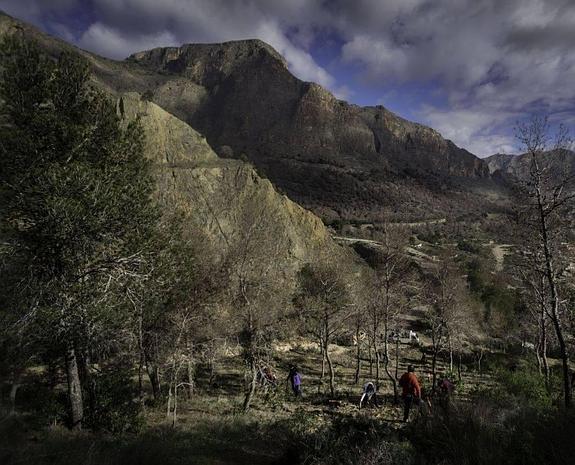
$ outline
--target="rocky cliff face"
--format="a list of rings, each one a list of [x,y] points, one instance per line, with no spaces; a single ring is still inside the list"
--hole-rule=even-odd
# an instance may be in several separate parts
[[[272,48],[260,41],[243,41],[208,45],[189,45],[179,48],[157,49],[132,55],[126,63],[137,64],[144,70],[169,78],[149,89],[155,102],[187,121],[205,135],[210,143],[221,155],[232,158],[247,157],[277,186],[295,200],[326,217],[370,218],[381,212],[382,207],[395,208],[400,204],[406,209],[414,196],[422,199],[421,209],[432,213],[445,199],[437,199],[437,186],[461,188],[461,179],[484,180],[489,183],[489,169],[483,161],[443,138],[434,130],[402,119],[382,107],[359,107],[339,100],[319,85],[300,81],[290,73],[284,60]],[[412,196],[409,184],[419,192]]]
[[[180,48],[157,49],[138,53],[129,58],[128,62],[140,64],[146,69],[161,73],[170,73],[207,89],[205,107],[178,115],[197,124],[218,145],[228,145],[240,150],[244,144],[257,158],[262,156],[261,151],[273,151],[273,158],[292,157],[313,160],[322,156],[333,159],[334,164],[360,168],[366,165],[402,168],[408,166],[419,172],[431,171],[442,176],[484,177],[488,175],[487,167],[481,160],[444,139],[435,130],[404,120],[381,106],[363,108],[338,100],[330,93],[317,84],[302,82],[291,75],[283,58],[268,45],[258,40],[205,45],[186,45]],[[180,96],[179,89],[169,83],[161,87],[157,98],[163,106],[173,107]]]

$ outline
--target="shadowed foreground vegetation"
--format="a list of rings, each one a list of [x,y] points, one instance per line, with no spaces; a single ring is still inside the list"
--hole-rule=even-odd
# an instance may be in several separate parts
[[[60,425],[48,426],[45,419],[47,407],[66,415],[66,404],[44,405],[50,397],[36,387],[41,380],[21,393],[19,410],[26,413],[4,418],[0,424],[0,462],[8,464],[243,464],[454,464],[566,464],[574,454],[575,418],[572,411],[558,411],[555,405],[562,400],[549,395],[542,377],[527,359],[516,357],[512,368],[509,357],[488,356],[483,374],[475,373],[472,367],[465,367],[465,380],[457,387],[467,394],[456,394],[447,407],[438,400],[433,402],[433,412],[412,416],[412,421],[406,425],[399,422],[401,407],[394,404],[390,385],[379,408],[357,409],[358,387],[353,385],[351,370],[342,371],[352,352],[333,359],[342,384],[338,399],[313,392],[318,373],[306,371],[306,394],[302,400],[294,400],[281,386],[269,393],[257,388],[252,409],[247,413],[242,411],[242,390],[234,387],[238,381],[225,375],[241,372],[238,359],[231,365],[222,366],[218,387],[207,387],[207,378],[198,377],[199,390],[190,398],[181,402],[179,419],[175,427],[165,415],[165,406],[148,403],[142,411],[134,400],[127,400],[137,412],[137,422],[130,416],[117,419],[124,425],[129,421],[131,432],[114,433],[104,428],[98,432],[73,432]],[[288,353],[290,360],[298,359],[302,367],[316,365],[318,355],[314,352],[293,351]],[[551,382],[560,386],[560,371],[554,369]],[[276,361],[282,365],[287,360],[280,358]],[[368,377],[367,365],[362,376]],[[486,380],[482,384],[473,379]]]

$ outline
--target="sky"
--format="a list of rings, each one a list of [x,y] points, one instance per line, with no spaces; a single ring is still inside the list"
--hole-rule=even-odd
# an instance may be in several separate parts
[[[482,157],[497,153],[517,152],[513,129],[517,122],[534,114],[548,114],[552,123],[563,123],[575,130],[575,0],[0,0],[0,9],[11,15],[29,22],[82,48],[111,58],[122,59],[137,51],[163,46],[258,38],[270,44],[286,58],[290,69],[300,79],[316,82],[329,89],[339,98],[361,105],[382,105],[403,117],[432,127],[457,144]]]

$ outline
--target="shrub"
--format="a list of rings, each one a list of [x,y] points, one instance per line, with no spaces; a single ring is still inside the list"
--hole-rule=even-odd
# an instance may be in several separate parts
[[[327,419],[302,412],[295,415],[284,423],[283,427],[287,429],[290,444],[286,452],[285,462],[313,464],[356,464],[367,465],[383,463],[388,464],[408,464],[413,463],[414,452],[409,442],[401,442],[394,434],[387,424],[375,418],[368,416],[339,416],[332,419]]]
[[[96,401],[93,409],[88,409],[86,422],[88,426],[96,430],[103,430],[115,433],[138,432],[144,425],[144,418],[142,414],[140,403],[136,400],[137,394],[136,386],[133,380],[131,370],[114,367],[103,370],[94,380]]]
[[[484,399],[452,410],[448,416],[435,415],[430,424],[417,426],[412,432],[411,437],[419,455],[428,463],[435,463],[459,465],[488,465],[495,464],[518,465],[563,464],[570,463],[575,453],[575,443],[571,440],[575,430],[575,412],[559,412],[551,410],[535,410],[522,406],[517,410],[502,409]]]
[[[546,388],[544,377],[527,361],[521,361],[518,367],[512,368],[504,368],[500,367],[495,369],[495,376],[498,382],[495,386],[485,389],[479,389],[474,392],[474,399],[484,398],[500,406],[528,408],[541,410],[552,406],[552,398]]]
[[[461,240],[463,241],[459,241],[457,246],[459,250],[473,254],[478,254],[481,252],[481,248],[477,245],[465,240]]]

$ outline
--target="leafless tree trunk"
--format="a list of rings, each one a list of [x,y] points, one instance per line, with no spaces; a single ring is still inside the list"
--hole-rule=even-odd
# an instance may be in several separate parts
[[[397,375],[394,377],[389,369],[389,346],[388,337],[389,331],[387,317],[384,322],[384,329],[383,352],[383,365],[385,373],[391,382],[393,389],[393,401],[397,404],[399,401],[399,395],[397,387]]]
[[[146,362],[143,341],[143,312],[141,306],[138,310],[138,318],[137,339],[139,356],[138,359],[138,390],[140,403],[143,405],[144,401],[143,376],[144,366]]]
[[[174,393],[173,392],[173,387],[172,382],[168,383],[168,394],[166,410],[166,418],[170,418],[170,417],[172,410],[172,405]]]
[[[477,368],[479,373],[481,374],[482,370],[481,364],[484,354],[484,350],[482,346],[480,349],[480,350],[477,355]]]
[[[250,407],[252,400],[254,396],[257,384],[257,367],[255,361],[251,360],[249,363],[249,371],[251,376],[246,393],[244,400],[243,407],[243,411],[248,411]]]
[[[549,390],[550,388],[550,371],[547,354],[547,338],[548,340],[547,331],[547,321],[545,307],[543,304],[540,311],[540,335],[539,354],[538,354],[541,359],[543,368],[543,372],[545,379],[546,388]]]
[[[173,408],[172,423],[172,427],[176,426],[177,419],[178,405],[178,389],[179,385],[175,383],[174,390]]]
[[[360,330],[360,326],[361,325],[357,324],[356,329],[356,365],[354,377],[354,384],[358,384],[360,376],[361,368],[361,351]]]
[[[541,335],[540,333],[536,347],[535,353],[537,361],[539,374],[543,375],[543,364],[541,354],[541,347],[542,343],[541,339]]]
[[[449,352],[450,368],[450,373],[453,373],[453,349],[452,343],[451,336],[452,335],[448,334],[448,348]]]
[[[329,313],[326,309],[323,314],[322,321],[322,326],[321,330],[323,354],[327,363],[329,375],[329,384],[331,396],[335,396],[335,373],[331,355],[329,351],[329,346],[331,333],[330,328],[330,318]]]
[[[399,380],[399,338],[396,339],[395,348],[395,380]]]
[[[150,382],[154,399],[157,400],[161,398],[161,389],[160,370],[158,366],[148,358],[146,358],[146,369]]]
[[[19,367],[14,367],[12,371],[12,380],[11,387],[9,395],[10,409],[10,415],[14,415],[16,412],[16,401],[17,393],[21,384],[22,369]]]
[[[320,384],[323,384],[323,382],[325,375],[326,360],[324,346],[323,341],[323,337],[320,333],[319,340],[319,345],[321,357],[321,369],[320,380]]]
[[[255,393],[257,382],[257,361],[256,338],[253,315],[249,300],[246,298],[247,325],[245,330],[243,346],[244,354],[244,359],[248,366],[248,371],[250,378],[245,395],[243,405],[243,411],[246,412],[248,411]]]
[[[439,351],[438,347],[434,346],[432,356],[432,395],[435,394],[436,390],[437,369],[437,360]]]
[[[329,341],[326,337],[324,348],[326,359],[328,365],[329,373],[329,379],[330,393],[333,398],[335,395],[335,372],[334,367],[331,356],[329,352],[328,345]]]
[[[550,292],[551,321],[555,330],[556,335],[559,346],[562,365],[564,388],[564,401],[567,408],[571,407],[571,389],[569,363],[569,356],[565,340],[563,326],[560,315],[559,307],[560,303],[554,267],[554,258],[551,251],[546,217],[545,212],[546,208],[541,199],[539,188],[537,188],[537,195],[539,210],[541,221],[541,233],[545,258],[546,272],[546,276]]]
[[[548,314],[558,342],[561,360],[563,380],[564,401],[567,408],[571,407],[572,399],[569,363],[569,355],[566,344],[560,306],[561,302],[559,291],[559,279],[560,271],[557,248],[561,240],[561,236],[565,230],[570,228],[568,219],[563,216],[568,210],[564,209],[575,200],[575,194],[569,190],[573,188],[573,179],[571,175],[567,175],[558,181],[549,175],[549,166],[545,166],[543,158],[548,147],[549,132],[550,128],[547,118],[534,117],[531,121],[518,127],[516,136],[526,149],[530,159],[530,179],[525,188],[531,202],[527,204],[527,210],[530,215],[531,225],[537,232],[538,245],[542,254],[543,266],[540,271],[546,282],[547,299],[549,303]],[[563,151],[571,145],[571,140],[565,128],[560,126],[556,141],[554,151]]]
[[[373,344],[374,346],[373,338],[370,338],[370,343],[368,346],[369,369],[369,372],[370,376],[373,376]]]
[[[82,391],[75,348],[70,341],[67,348],[65,360],[68,384],[68,395],[70,403],[72,427],[74,429],[81,429],[83,418],[83,404]]]
[[[379,388],[380,382],[380,372],[381,360],[381,356],[379,348],[377,344],[377,339],[376,337],[373,350],[375,355],[375,383]]]
[[[187,362],[187,390],[189,398],[192,398],[194,389],[194,366],[193,361],[190,354],[188,361]]]

